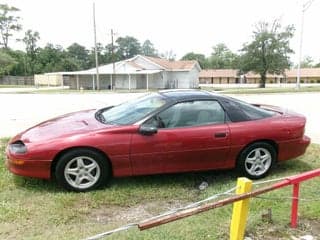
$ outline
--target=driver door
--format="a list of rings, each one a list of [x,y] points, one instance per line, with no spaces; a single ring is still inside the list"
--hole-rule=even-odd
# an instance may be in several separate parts
[[[140,134],[135,134],[132,139],[131,161],[134,174],[147,174],[167,172],[179,172],[223,168],[228,158],[230,147],[230,131],[228,126],[225,122],[225,112],[217,101],[211,100],[200,100],[198,101],[191,101],[178,103],[168,108],[155,116],[143,124],[145,126],[151,126],[158,127],[157,132],[149,136],[145,136]]]

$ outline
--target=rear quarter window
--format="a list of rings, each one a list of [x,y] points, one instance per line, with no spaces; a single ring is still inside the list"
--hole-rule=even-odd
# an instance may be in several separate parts
[[[275,113],[271,111],[266,110],[250,104],[243,102],[237,102],[237,103],[242,111],[251,119],[249,120],[257,120],[267,118],[272,116],[276,114]]]
[[[231,99],[223,100],[222,103],[225,108],[226,108],[228,116],[231,122],[240,122],[253,120],[257,120],[267,118],[272,116],[277,113],[270,111],[266,110],[250,104],[243,102],[239,100],[230,98]]]

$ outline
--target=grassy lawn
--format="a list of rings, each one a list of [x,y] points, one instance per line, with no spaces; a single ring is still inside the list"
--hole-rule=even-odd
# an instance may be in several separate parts
[[[34,87],[34,85],[1,85],[0,83],[0,88],[27,88]]]
[[[13,175],[7,171],[4,165],[4,150],[7,139],[0,139],[0,239],[81,239],[132,222],[137,222],[170,209],[203,199],[213,194],[227,190],[235,186],[237,175],[235,171],[215,171],[196,173],[125,178],[112,180],[107,188],[89,193],[72,193],[64,191],[53,182],[19,177]],[[299,207],[299,228],[295,230],[289,229],[291,198],[291,187],[286,188],[262,195],[251,200],[249,218],[247,226],[247,235],[257,239],[290,239],[290,235],[299,236],[310,234],[320,237],[320,179],[316,178],[301,185],[301,201]],[[228,239],[229,228],[232,206],[230,205],[149,230],[140,232],[137,228],[112,235],[105,239]],[[267,179],[278,178],[320,167],[320,145],[311,145],[305,155],[297,159],[280,164]],[[270,208],[272,212],[272,223],[261,217]],[[203,191],[198,190],[199,184],[204,180],[208,182],[209,187]]]
[[[241,94],[250,94],[269,93],[292,93],[311,92],[320,92],[320,86],[301,86],[301,88],[299,89],[287,87],[269,88],[219,88],[207,87],[203,87],[200,89],[211,91],[215,91],[224,93]]]
[[[134,89],[130,90],[126,89],[107,90],[105,89],[97,91],[98,90],[77,90],[65,88],[66,89],[59,89],[52,87],[52,89],[45,86],[37,88],[33,86],[15,85],[0,85],[0,88],[17,88],[16,93],[21,94],[27,93],[52,94],[72,94],[76,93],[83,94],[108,93],[112,94],[113,93],[133,93],[146,92],[146,89]],[[202,90],[213,91],[229,94],[248,94],[271,93],[291,93],[314,92],[320,92],[320,86],[302,86],[299,90],[293,87],[285,87],[263,88],[231,88],[209,87],[201,87]],[[23,91],[23,88],[34,88],[33,90],[28,89],[25,91]],[[158,91],[155,89],[151,89],[148,91],[154,92]]]
[[[38,89],[40,90],[34,90],[33,93],[43,93],[48,94],[46,93],[59,94],[71,94],[69,93],[90,94],[103,93],[107,94],[118,93],[143,93],[148,91],[145,89],[131,89],[133,90],[124,89],[110,90],[104,89],[97,91],[99,90],[83,90],[65,89],[58,90],[56,89],[42,89],[44,90]],[[159,90],[154,89],[150,89],[149,92],[156,92]]]
[[[23,94],[99,94],[103,93],[103,94],[124,93],[143,93],[148,91],[145,89],[136,89],[128,90],[124,89],[112,90],[114,91],[104,89],[102,90],[82,90],[66,89],[68,88],[62,89],[52,88],[52,89],[44,87],[42,88],[34,88],[34,86],[32,86],[33,89],[29,89],[17,88],[17,90],[8,92],[8,93]],[[149,92],[156,92],[159,90],[151,89],[150,88]]]

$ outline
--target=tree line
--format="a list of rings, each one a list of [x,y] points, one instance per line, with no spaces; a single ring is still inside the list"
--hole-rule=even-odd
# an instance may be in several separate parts
[[[20,24],[19,9],[5,4],[0,4],[0,76],[5,74],[19,76],[25,76],[49,72],[72,71],[87,69],[91,68],[95,66],[95,48],[88,49],[78,43],[74,43],[66,48],[49,43],[44,47],[39,47],[37,42],[41,39],[39,32],[31,30],[25,31],[23,39],[15,40],[22,42],[25,47],[25,51],[10,49],[10,41],[16,32],[22,31],[22,25]],[[251,41],[243,44],[242,48],[236,52],[232,52],[223,42],[213,46],[211,55],[207,57],[203,54],[199,53],[189,52],[180,59],[185,60],[197,60],[202,69],[238,69],[240,74],[252,71],[261,76],[261,87],[265,87],[266,76],[268,73],[275,74],[280,74],[293,65],[290,60],[290,56],[293,52],[289,43],[294,34],[294,26],[290,25],[282,27],[278,20],[274,20],[272,23],[264,22],[260,22],[255,25]],[[148,56],[161,57],[171,60],[175,60],[175,55],[171,50],[165,53],[161,53],[156,49],[151,41],[147,39],[142,44],[133,36],[117,37],[114,44],[105,45],[98,43],[97,48],[99,63],[100,65],[127,59],[139,54]],[[302,67],[320,67],[320,63],[315,64],[312,58],[306,57],[301,64]]]
[[[69,71],[73,71],[91,68],[95,66],[95,48],[89,49],[77,43],[74,43],[66,48],[59,45],[55,45],[51,43],[42,48],[38,46],[40,36],[39,32],[31,30],[27,30],[22,39],[16,39],[24,44],[25,51],[10,49],[10,41],[15,33],[22,30],[22,25],[20,24],[19,9],[5,4],[0,4],[0,67],[0,76],[4,74],[19,76],[38,74],[48,72]],[[116,38],[115,44],[109,44],[105,46],[101,43],[97,43],[97,48],[99,64],[105,64],[133,57],[138,54],[153,56],[172,57],[169,53],[159,54],[151,41],[147,39],[141,44],[135,37],[129,36]]]

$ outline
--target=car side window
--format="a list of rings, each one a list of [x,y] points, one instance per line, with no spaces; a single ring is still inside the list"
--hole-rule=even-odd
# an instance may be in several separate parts
[[[147,121],[145,124],[150,126],[154,126],[160,128],[172,128],[181,127],[198,126],[212,124],[220,124],[225,122],[225,113],[223,109],[220,104],[216,101],[212,100],[201,100],[197,101],[190,101],[178,103],[166,109]]]

